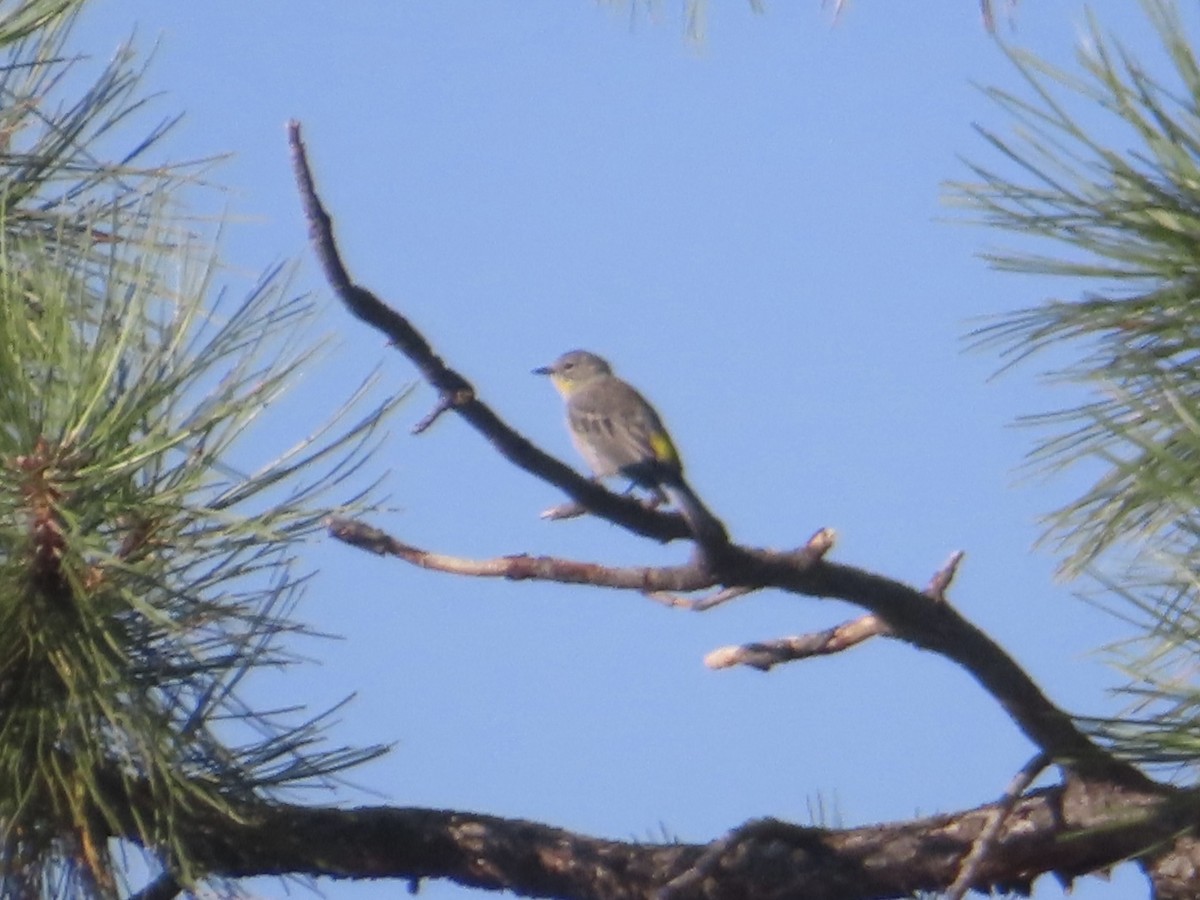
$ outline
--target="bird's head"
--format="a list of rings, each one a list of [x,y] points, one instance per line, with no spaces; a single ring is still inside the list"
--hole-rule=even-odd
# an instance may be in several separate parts
[[[597,378],[612,375],[612,369],[603,358],[584,350],[573,350],[562,355],[549,365],[533,369],[534,374],[548,375],[559,392],[566,396],[579,387]]]

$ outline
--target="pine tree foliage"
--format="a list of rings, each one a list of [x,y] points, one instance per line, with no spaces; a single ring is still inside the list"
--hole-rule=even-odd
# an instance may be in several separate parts
[[[353,476],[389,403],[350,420],[352,402],[333,415],[334,423],[250,475],[240,474],[229,458],[316,350],[304,332],[312,305],[289,295],[281,269],[270,270],[240,300],[216,289],[221,269],[202,222],[187,218],[183,204],[203,165],[167,166],[150,159],[170,121],[136,135],[144,109],[130,52],[123,51],[89,84],[65,50],[72,3],[22,3],[0,19],[0,494],[0,893],[6,896],[113,896],[122,889],[122,847],[108,835],[133,833],[150,869],[169,871],[183,885],[195,879],[179,825],[196,811],[235,817],[241,801],[270,799],[286,788],[316,783],[381,751],[320,748],[322,717],[279,716],[241,702],[238,684],[251,669],[290,662],[280,639],[303,628],[291,615],[306,578],[296,563],[297,547],[332,512],[361,512],[368,499],[361,491],[340,505],[326,500]]]
[[[1200,647],[1200,595],[1195,574],[1200,568],[1200,387],[1194,371],[1200,359],[1200,70],[1193,33],[1171,0],[1144,0],[1142,5],[1162,47],[1161,64],[1147,66],[1093,20],[1078,53],[1078,72],[1056,68],[1025,52],[1008,51],[1029,90],[1022,94],[992,88],[988,93],[1016,124],[1012,135],[979,129],[1004,162],[996,166],[972,165],[975,181],[954,185],[954,192],[986,225],[1018,235],[1018,248],[990,255],[991,264],[1003,270],[1063,277],[1076,299],[1053,299],[1002,318],[976,334],[983,344],[999,348],[1012,363],[1040,354],[1052,358],[1049,375],[1084,389],[1083,402],[1028,420],[1044,433],[1032,461],[1050,471],[1073,469],[1096,478],[1082,495],[1048,518],[1048,536],[1061,553],[1066,575],[1090,574],[1100,580],[1101,602],[1134,625],[1134,638],[1112,649],[1129,682],[1133,706],[1125,717],[1093,724],[1132,757],[1149,762],[1193,764],[1200,760],[1200,683],[1193,665]]]

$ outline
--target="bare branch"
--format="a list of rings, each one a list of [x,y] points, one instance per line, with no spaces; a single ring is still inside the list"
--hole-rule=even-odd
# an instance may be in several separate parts
[[[876,636],[892,634],[886,622],[872,612],[825,630],[807,635],[787,637],[770,641],[718,648],[706,656],[704,664],[714,669],[743,665],[766,671],[782,663],[841,652]],[[944,566],[935,574],[925,592],[930,599],[945,602],[945,591],[951,583],[964,554],[959,551],[952,555]],[[690,601],[691,608],[704,609],[730,598],[723,595],[740,596],[748,591],[744,588],[727,588],[706,601]],[[832,530],[826,529],[815,534],[806,547],[824,552],[832,545]],[[688,601],[680,601],[674,605],[686,605]]]
[[[925,591],[927,596],[940,602],[945,602],[945,594],[953,580],[960,564],[965,555],[963,551],[955,551],[939,571],[935,573]]]
[[[696,599],[691,606],[694,612],[704,612],[730,601],[752,593],[756,588],[744,586],[732,586],[724,589],[708,596]]]
[[[976,881],[987,857],[994,849],[1004,824],[1019,799],[1043,770],[1049,765],[1050,761],[1046,754],[1038,753],[1017,774],[1002,797],[989,814],[989,819],[980,833],[970,852],[964,859],[959,873],[945,894],[945,900],[963,900],[967,892],[976,886]],[[984,884],[979,887],[987,891],[988,885]]]
[[[456,393],[440,395],[438,400],[433,409],[412,428],[412,434],[417,435],[421,434],[433,425],[441,415],[462,405],[475,398],[472,391],[461,391]]]
[[[723,589],[705,597],[695,598],[689,598],[662,591],[651,591],[645,592],[647,597],[666,606],[676,608],[683,608],[698,612],[703,612],[753,592],[755,588],[740,586]]]
[[[834,545],[836,541],[836,531],[831,528],[822,528],[813,534],[809,539],[804,548],[811,557],[817,559],[823,558]]]
[[[509,462],[564,491],[568,496],[594,514],[645,537],[664,542],[692,536],[686,524],[678,514],[648,509],[632,497],[615,494],[548,454],[510,427],[477,397],[474,387],[459,373],[446,365],[426,340],[407,319],[368,290],[354,283],[341,259],[333,235],[332,220],[318,196],[297,121],[287,124],[293,167],[313,248],[329,283],[349,312],[379,331],[416,366],[423,378],[437,391],[442,405],[453,409],[492,444]]]
[[[463,576],[543,581],[567,584],[580,584],[637,591],[644,593],[702,590],[713,586],[713,576],[704,566],[696,562],[680,566],[658,567],[610,567],[599,564],[549,557],[536,557],[523,554],[480,560],[452,556],[421,549],[399,541],[381,530],[357,521],[333,517],[328,520],[329,533],[336,539],[379,555],[392,555],[422,568]]]
[[[578,517],[586,514],[587,510],[577,502],[569,501],[569,502],[556,505],[545,510],[539,514],[539,518],[550,521],[564,520]]]
[[[889,633],[886,623],[873,614],[868,614],[820,632],[769,641],[719,648],[705,656],[705,663],[709,668],[717,669],[743,665],[766,671],[781,663],[840,652],[875,636]]]

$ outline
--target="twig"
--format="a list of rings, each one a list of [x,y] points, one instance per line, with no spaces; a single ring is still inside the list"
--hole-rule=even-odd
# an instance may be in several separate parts
[[[989,818],[968,854],[963,859],[959,873],[945,894],[945,900],[962,900],[980,875],[980,870],[996,843],[1004,825],[1020,798],[1038,776],[1050,764],[1050,758],[1045,753],[1038,753],[1016,775],[1003,795],[990,813]]]
[[[445,394],[441,394],[434,408],[412,428],[412,434],[417,435],[421,434],[433,425],[439,417],[446,412],[454,409],[474,399],[473,391],[468,390]]]
[[[823,631],[806,635],[783,638],[767,642],[761,642],[718,648],[705,657],[704,664],[713,670],[743,665],[766,671],[781,663],[840,652],[875,636],[889,633],[886,623],[873,614],[867,614]]]
[[[954,579],[960,564],[965,555],[963,551],[957,551],[952,554],[944,565],[934,575],[925,591],[927,596],[940,602],[946,602],[945,593]]]
[[[705,597],[696,599],[691,606],[694,611],[703,612],[730,601],[746,595],[757,589],[752,586],[732,586]]]
[[[703,590],[713,587],[713,574],[698,562],[666,567],[609,567],[601,564],[541,556],[516,555],[485,559],[471,559],[432,552],[402,542],[379,529],[354,520],[332,517],[327,522],[328,531],[336,539],[376,554],[394,556],[419,567],[461,576],[543,581],[565,584],[582,584],[648,593]]]
[[[805,553],[810,559],[822,559],[834,547],[836,540],[836,531],[829,527],[820,529],[811,536],[800,552]]]
[[[554,521],[575,518],[584,515],[587,511],[583,506],[576,502],[572,501],[568,501],[567,503],[559,504],[542,511],[539,515],[539,518],[550,521]]]
[[[644,592],[647,597],[668,607],[688,609],[692,611],[701,612],[708,610],[717,606],[753,592],[754,588],[746,586],[737,586],[723,589],[701,598],[690,598],[664,591],[648,591]]]

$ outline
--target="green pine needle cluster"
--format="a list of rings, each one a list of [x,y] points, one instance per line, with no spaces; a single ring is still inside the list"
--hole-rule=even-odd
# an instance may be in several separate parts
[[[975,334],[980,343],[1000,349],[1011,364],[1040,354],[1052,378],[1082,388],[1081,402],[1028,420],[1044,434],[1032,461],[1050,471],[1073,469],[1092,480],[1083,494],[1048,517],[1046,533],[1062,556],[1064,574],[1093,574],[1101,585],[1101,602],[1135,624],[1135,638],[1111,650],[1128,678],[1134,706],[1125,717],[1093,723],[1118,749],[1146,762],[1200,762],[1200,680],[1193,660],[1200,658],[1200,601],[1195,574],[1200,568],[1200,364],[1200,68],[1188,28],[1172,0],[1146,0],[1141,4],[1161,43],[1163,72],[1153,73],[1093,20],[1079,49],[1077,72],[1056,68],[1025,52],[1008,51],[1028,90],[1018,93],[992,88],[987,93],[1016,125],[1011,134],[979,129],[1000,160],[997,165],[972,165],[974,181],[953,185],[954,194],[986,225],[1013,234],[1016,248],[987,257],[999,270],[1061,277],[1073,297],[1051,300],[1006,316]]]
[[[129,53],[122,53],[77,97],[63,96],[78,74],[64,47],[70,3],[26,3],[0,23],[0,502],[0,896],[114,896],[123,889],[120,855],[138,847],[152,870],[168,871],[183,885],[202,877],[187,853],[188,828],[196,821],[218,822],[287,787],[312,783],[381,751],[320,750],[321,718],[289,723],[243,704],[236,689],[247,671],[290,661],[279,639],[303,628],[290,615],[306,578],[297,565],[298,543],[319,529],[324,515],[362,510],[363,495],[333,509],[322,501],[363,462],[373,430],[392,403],[345,422],[349,403],[332,425],[251,475],[238,474],[230,455],[314,352],[303,334],[311,306],[288,296],[281,271],[270,271],[239,301],[218,295],[215,251],[180,210],[199,168],[148,162],[163,125],[112,158],[100,154],[130,129],[142,106]]]

